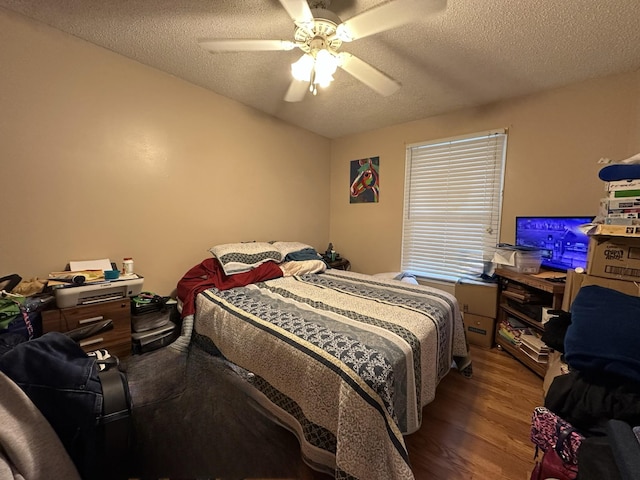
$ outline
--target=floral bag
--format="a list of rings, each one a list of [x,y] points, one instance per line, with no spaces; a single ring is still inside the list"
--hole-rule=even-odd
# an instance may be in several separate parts
[[[551,450],[557,450],[560,457],[563,461],[572,465],[577,465],[577,451],[582,441],[585,437],[581,434],[569,423],[545,407],[536,407],[533,412],[531,424],[531,441],[540,449],[545,453]]]

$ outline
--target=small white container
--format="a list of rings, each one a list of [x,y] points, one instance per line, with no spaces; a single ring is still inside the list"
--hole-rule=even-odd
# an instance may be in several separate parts
[[[134,263],[132,258],[130,257],[125,257],[123,260],[123,268],[122,270],[123,274],[133,274],[134,272]]]

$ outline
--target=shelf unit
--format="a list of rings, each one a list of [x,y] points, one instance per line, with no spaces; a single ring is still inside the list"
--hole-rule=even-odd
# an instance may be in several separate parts
[[[565,285],[561,282],[554,282],[533,276],[533,275],[520,273],[504,268],[498,268],[495,273],[499,277],[500,293],[500,301],[495,333],[495,342],[500,348],[509,353],[539,376],[544,377],[547,369],[547,364],[538,362],[525,353],[518,347],[502,337],[499,333],[501,323],[510,316],[515,318],[540,334],[545,330],[542,323],[525,312],[509,305],[508,300],[519,300],[516,294],[506,290],[506,286],[511,283],[515,284],[524,292],[543,298],[543,303],[538,305],[549,307],[553,309],[561,309]]]

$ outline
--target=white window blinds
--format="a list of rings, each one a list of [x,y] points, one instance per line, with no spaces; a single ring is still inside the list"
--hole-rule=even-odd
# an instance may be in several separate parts
[[[422,277],[452,281],[466,275],[477,275],[483,273],[484,261],[491,259],[498,241],[507,134],[502,130],[407,146],[406,163],[402,258],[402,270]]]

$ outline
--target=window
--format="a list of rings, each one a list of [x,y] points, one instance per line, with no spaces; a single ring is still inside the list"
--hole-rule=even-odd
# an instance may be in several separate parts
[[[485,260],[490,260],[497,244],[499,232],[507,132],[500,130],[406,146],[406,162],[402,257],[402,270],[422,277],[450,281],[455,281],[462,276],[482,274]]]

